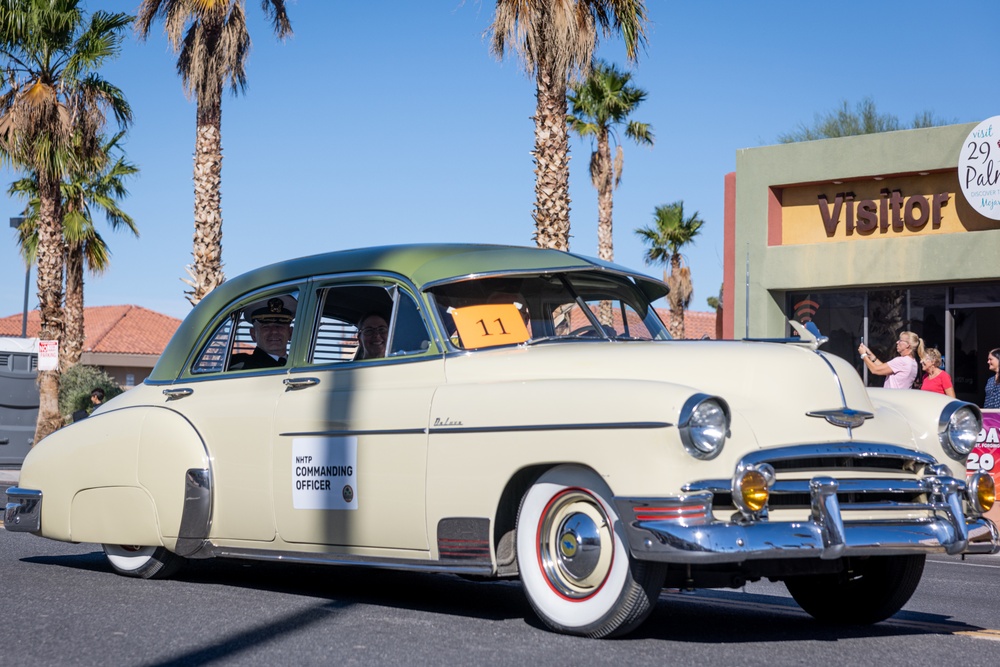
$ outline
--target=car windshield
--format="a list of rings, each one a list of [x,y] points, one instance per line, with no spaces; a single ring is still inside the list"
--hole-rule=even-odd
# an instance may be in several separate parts
[[[643,292],[627,277],[597,272],[568,272],[551,274],[481,278],[440,285],[429,290],[452,345],[460,349],[479,349],[503,345],[560,341],[604,341],[667,340],[671,337]]]

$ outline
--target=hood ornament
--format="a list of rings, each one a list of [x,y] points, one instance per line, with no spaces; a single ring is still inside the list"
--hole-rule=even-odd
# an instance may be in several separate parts
[[[840,409],[822,410],[806,412],[807,416],[824,418],[828,422],[836,426],[850,429],[862,426],[866,420],[874,417],[873,413],[845,408]]]

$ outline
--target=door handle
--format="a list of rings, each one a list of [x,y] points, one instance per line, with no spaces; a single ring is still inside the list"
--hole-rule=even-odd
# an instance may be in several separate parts
[[[177,388],[175,389],[164,389],[162,393],[167,397],[167,400],[174,400],[188,396],[194,393],[192,388]]]
[[[315,377],[296,377],[294,378],[287,378],[283,380],[287,390],[297,390],[316,385],[320,383],[320,379]]]

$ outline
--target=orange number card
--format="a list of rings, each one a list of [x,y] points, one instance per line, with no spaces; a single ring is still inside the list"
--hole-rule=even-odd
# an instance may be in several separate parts
[[[464,349],[478,349],[488,347],[521,343],[529,339],[529,333],[518,308],[513,303],[470,306],[450,309]]]

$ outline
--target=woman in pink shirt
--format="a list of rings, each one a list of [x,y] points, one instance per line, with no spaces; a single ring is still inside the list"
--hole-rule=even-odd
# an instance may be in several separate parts
[[[931,348],[927,349],[921,360],[921,365],[925,374],[921,387],[922,390],[930,391],[946,395],[953,398],[955,397],[955,392],[952,381],[949,374],[945,371],[941,369],[941,354],[937,349]]]
[[[918,372],[918,360],[922,358],[925,351],[923,341],[913,332],[905,331],[900,333],[899,338],[896,343],[897,356],[887,362],[879,361],[864,343],[860,344],[858,350],[870,373],[881,376],[886,376],[884,387],[894,389],[907,389],[912,388]]]

